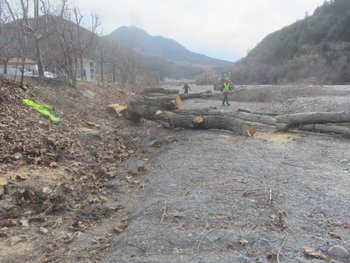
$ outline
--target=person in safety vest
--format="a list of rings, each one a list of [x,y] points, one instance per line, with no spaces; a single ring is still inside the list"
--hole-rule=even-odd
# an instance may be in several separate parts
[[[224,81],[222,88],[223,95],[222,106],[226,105],[225,104],[225,102],[227,106],[230,106],[230,104],[228,100],[228,94],[231,89],[232,89],[231,84],[228,78]]]

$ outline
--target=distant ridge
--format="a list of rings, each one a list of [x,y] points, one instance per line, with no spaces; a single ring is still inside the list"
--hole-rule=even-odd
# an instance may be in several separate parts
[[[147,56],[159,57],[168,60],[176,62],[182,62],[194,64],[210,65],[219,67],[231,65],[233,62],[212,58],[205,55],[192,52],[174,40],[160,36],[152,36],[142,29],[133,26],[129,27],[125,26],[122,26],[107,36],[122,43],[127,46],[133,49],[142,55]]]

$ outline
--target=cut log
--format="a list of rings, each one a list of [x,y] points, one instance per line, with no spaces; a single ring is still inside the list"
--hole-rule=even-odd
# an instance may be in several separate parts
[[[179,94],[182,100],[188,99],[199,98],[208,98],[213,96],[213,93],[209,90],[204,92],[198,93],[187,93]]]
[[[175,92],[171,90],[151,89],[143,92],[141,95],[149,97],[162,98],[166,98],[166,97],[170,98],[170,97],[175,95],[179,93],[177,92],[179,91]],[[179,95],[182,100],[186,99],[201,98],[206,98],[211,97],[214,95],[213,94],[209,89],[208,91],[197,93],[190,93],[184,94],[186,93],[179,94]]]
[[[350,138],[350,128],[342,126],[338,126],[329,124],[305,124],[303,125],[299,125],[298,128],[302,130],[309,131],[314,131],[321,132],[332,133],[341,134],[348,138]]]
[[[253,112],[247,109],[242,108],[238,108],[237,111],[238,112],[242,112],[254,114],[258,115],[275,116],[279,115],[280,114],[269,112]]]
[[[220,111],[219,109],[215,108],[204,108],[200,109],[181,109],[174,111],[179,114],[206,115],[219,115],[231,117],[251,122],[261,123],[263,124],[275,126],[276,124],[276,119],[270,116],[267,116],[250,113],[238,111],[236,112],[228,112]]]
[[[153,93],[164,94],[178,94],[179,92],[179,90],[173,90],[161,88],[147,88],[142,91],[142,94],[149,94]]]
[[[227,114],[229,116],[231,116],[242,120],[259,123],[275,126],[276,124],[276,119],[270,116],[256,114],[243,112],[236,111],[238,112],[228,113],[224,113]]]
[[[250,136],[249,137],[254,135],[256,131],[256,125],[250,123],[239,119],[227,116],[217,115],[202,115],[180,114],[172,112],[166,111],[157,111],[156,116],[157,119],[168,123],[170,128],[175,128],[177,127],[189,129],[219,129],[228,130],[240,135]]]
[[[139,121],[142,117],[150,120],[154,120],[155,113],[159,110],[175,110],[181,106],[181,99],[179,95],[173,96],[159,96],[151,97],[147,96],[137,95],[129,104],[125,110],[126,114],[126,118],[135,121]]]
[[[335,123],[339,123],[350,122],[350,112],[307,112],[305,113],[301,113],[281,115],[276,117],[277,122],[276,127],[278,129],[285,130],[292,126],[303,124],[314,124]]]
[[[218,109],[215,107],[209,107],[209,108],[191,109],[177,109],[175,112],[175,113],[183,115],[219,115],[223,113]]]
[[[123,112],[126,108],[127,107],[126,105],[122,105],[122,104],[117,103],[115,104],[111,104],[107,106],[107,111],[112,114],[116,114],[119,117],[123,116]]]

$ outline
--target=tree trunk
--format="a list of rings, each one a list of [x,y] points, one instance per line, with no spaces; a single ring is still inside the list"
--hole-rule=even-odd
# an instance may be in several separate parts
[[[100,72],[101,76],[101,82],[103,86],[104,83],[104,65],[103,67],[104,62],[102,61],[100,64],[100,68],[101,74]]]
[[[334,133],[341,134],[348,138],[350,138],[350,128],[342,126],[331,125],[323,124],[305,124],[303,125],[299,125],[298,128],[302,130],[310,131],[325,132],[330,133]]]
[[[114,63],[112,66],[112,80],[114,84],[116,81],[116,69]]]
[[[250,123],[236,118],[214,114],[215,115],[203,115],[181,114],[173,112],[163,111],[157,111],[156,115],[156,119],[168,123],[168,127],[175,128],[177,127],[189,129],[219,129],[228,130],[240,135],[250,136],[249,137],[254,135],[256,131],[256,125]]]
[[[85,80],[84,77],[84,72],[83,63],[84,65],[83,60],[83,56],[81,53],[79,56],[79,62],[80,68],[79,66],[80,70],[80,78],[81,80]]]
[[[3,62],[4,70],[3,69],[3,74],[7,74],[8,72],[8,61],[6,58]]]
[[[305,113],[301,113],[281,115],[276,117],[276,125],[277,129],[282,130],[286,130],[290,127],[300,124],[311,124],[334,123],[339,123],[350,122],[350,112],[307,112]]]
[[[128,104],[126,111],[126,117],[131,120],[135,121],[139,121],[142,117],[151,120],[155,120],[155,113],[159,110],[174,110],[180,107],[181,103],[181,99],[178,95],[174,96],[159,96],[153,97],[138,95]]]
[[[198,93],[194,93],[180,94],[179,93],[179,90],[173,90],[161,88],[147,88],[141,93],[144,94],[148,94],[148,96],[158,96],[162,94],[178,94],[182,100],[188,99],[199,98],[206,98],[214,96],[210,90],[203,92]]]
[[[35,38],[35,45],[36,55],[36,59],[38,67],[38,71],[39,77],[43,77],[44,75],[44,70],[43,66],[41,50],[40,46],[40,42],[39,39]]]
[[[242,112],[239,111],[235,112],[223,112],[216,108],[205,108],[201,109],[197,109],[193,110],[182,109],[176,110],[176,113],[181,114],[203,115],[219,115],[231,117],[251,122],[261,123],[263,124],[275,126],[276,122],[276,119],[270,116],[266,116],[257,114]]]
[[[194,93],[180,94],[180,96],[182,100],[196,98],[205,98],[212,97],[213,95],[211,91],[209,90],[204,92],[198,93]]]
[[[275,126],[276,124],[276,119],[270,116],[261,115],[257,114],[251,114],[243,112],[240,112],[236,111],[238,112],[228,113],[226,114],[229,116],[230,116],[247,121],[259,123],[267,125],[270,125]]]
[[[143,90],[141,94],[144,94],[148,96],[156,96],[160,94],[177,94],[180,92],[177,90],[173,90],[161,88],[147,88]]]

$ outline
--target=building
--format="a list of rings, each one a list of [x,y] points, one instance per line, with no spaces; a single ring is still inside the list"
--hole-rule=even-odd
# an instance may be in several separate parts
[[[97,71],[96,66],[96,62],[92,60],[88,59],[83,59],[83,73],[81,77],[80,62],[76,69],[76,74],[77,80],[82,80],[94,82],[98,80],[96,75]],[[12,75],[20,75],[22,71],[22,59],[13,58],[7,62],[7,74]],[[24,65],[24,76],[38,76],[38,67],[35,61],[30,59],[26,59]],[[51,73],[45,70],[44,76],[48,78],[55,78],[56,74]],[[0,63],[0,74],[5,74],[5,65]],[[53,71],[56,73],[56,70]]]
[[[77,79],[79,80],[83,80],[95,82],[96,80],[96,73],[97,71],[96,66],[96,62],[92,60],[88,59],[83,59],[83,69],[82,71],[83,73],[81,77],[81,73],[80,66],[79,64],[76,70],[77,70]]]
[[[12,58],[14,59],[10,59],[7,63],[7,74],[12,75],[20,75],[22,71],[22,59],[20,58]],[[31,75],[29,76],[38,75],[38,67],[36,62],[30,59],[25,59],[24,64],[24,71],[25,75]],[[0,64],[0,74],[4,74],[5,72],[5,66],[4,64]]]

